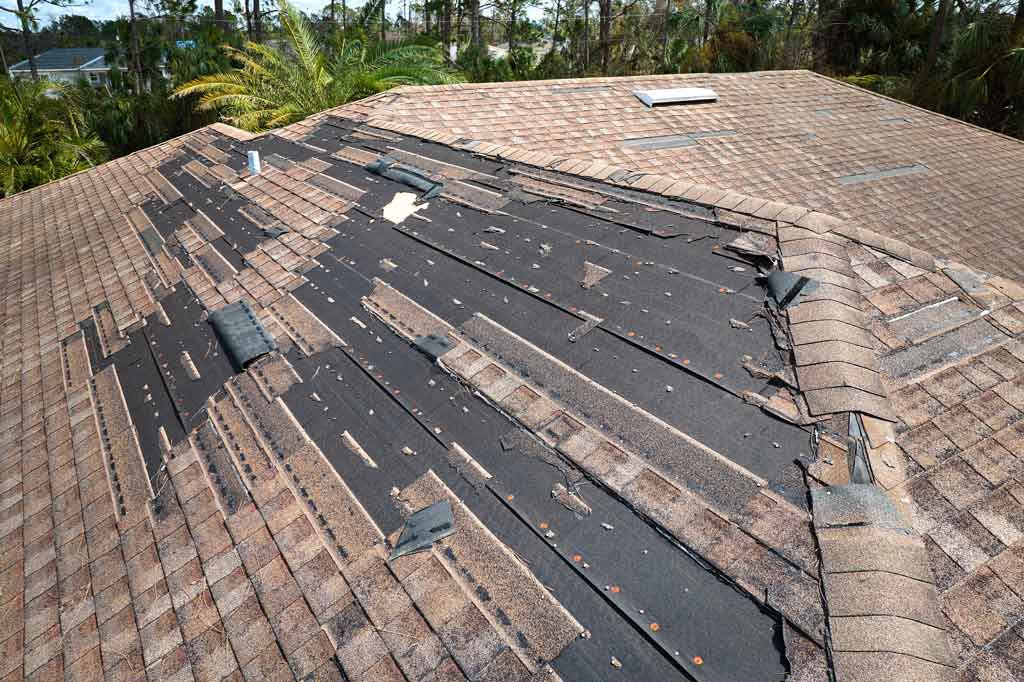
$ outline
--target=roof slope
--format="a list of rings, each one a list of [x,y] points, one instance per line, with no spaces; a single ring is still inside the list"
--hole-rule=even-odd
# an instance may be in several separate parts
[[[106,54],[106,48],[55,48],[35,56],[37,69],[44,71],[51,70],[77,70],[89,63],[104,59]],[[30,67],[28,60],[24,60],[10,67],[10,71],[28,71]],[[96,67],[97,63],[90,66]]]
[[[954,258],[984,271],[1019,278],[1024,276],[1024,195],[1019,191],[1024,155],[1024,143],[806,71],[732,74],[697,74],[415,87],[405,87],[346,108],[384,119],[470,138],[669,175],[697,183],[814,208],[941,256]],[[717,103],[647,108],[632,95],[634,88],[711,87],[719,94]],[[628,140],[694,135],[660,150]]]
[[[474,141],[392,123],[386,130],[327,113],[259,138],[219,125],[0,202],[4,325],[0,399],[0,608],[16,615],[0,625],[0,677],[98,679],[592,680],[754,679],[839,680],[948,679],[956,667],[968,679],[1015,668],[1020,617],[1014,599],[1018,473],[1003,477],[991,507],[968,511],[1001,539],[991,567],[954,534],[932,533],[910,502],[894,493],[933,441],[903,438],[905,409],[887,396],[900,381],[925,381],[931,363],[949,362],[949,345],[970,341],[980,363],[1003,368],[997,396],[1016,406],[1014,367],[1002,353],[1018,348],[1014,283],[952,267],[906,244],[818,212],[660,176]],[[244,368],[235,366],[207,314],[243,299],[280,348]],[[385,558],[410,512],[446,499],[454,510],[455,532],[424,553],[390,562]],[[818,283],[786,308],[767,306],[754,274],[775,264]],[[1000,327],[980,332],[936,304],[935,289],[975,307]],[[259,150],[265,170],[253,177],[244,170],[246,151]],[[962,559],[962,574],[947,582],[942,555]],[[1014,413],[1000,406],[999,438],[1010,438]],[[955,638],[974,632],[973,650]]]
[[[802,479],[793,461],[810,436],[802,427],[772,418],[737,394],[770,388],[738,366],[743,353],[777,359],[767,323],[736,331],[712,305],[747,319],[760,309],[760,295],[736,293],[752,284],[754,273],[715,253],[711,241],[646,240],[601,213],[666,228],[684,216],[581,190],[568,195],[601,205],[584,228],[575,209],[543,200],[557,185],[516,180],[505,164],[329,118],[302,144],[273,135],[239,140],[216,127],[0,202],[10,232],[5,248],[2,516],[3,584],[5,675],[175,679],[444,679],[555,679],[593,679],[620,663],[623,679],[747,679],[785,674],[781,632],[804,668],[822,669],[822,617]],[[409,186],[363,169],[382,147],[446,179],[444,195],[400,225],[381,220],[382,209]],[[207,313],[244,298],[281,349],[239,372],[205,319]],[[407,513],[446,498],[454,506],[456,532],[426,554],[385,562]],[[718,546],[713,571],[648,525],[668,493],[706,522],[686,531],[689,542]],[[617,358],[599,377],[626,397],[585,382],[580,368],[601,350]],[[501,363],[552,363],[547,383],[515,381]],[[659,346],[671,321],[689,333],[685,356]],[[582,289],[588,258],[619,275]],[[415,348],[430,335],[450,338],[437,361]],[[698,212],[684,224],[713,236],[723,228]],[[265,172],[248,176],[243,151],[260,150]],[[611,457],[589,487],[581,462]],[[494,358],[471,372],[468,353]],[[613,442],[599,430],[601,422],[622,432]]]

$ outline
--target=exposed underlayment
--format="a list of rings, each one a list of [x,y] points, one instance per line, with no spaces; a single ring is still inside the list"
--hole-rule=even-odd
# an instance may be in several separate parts
[[[613,166],[684,182],[812,208],[924,250],[994,274],[1021,279],[1024,273],[1024,195],[1019,190],[1024,148],[1023,142],[807,70],[748,73],[668,74],[579,79],[402,87],[340,108],[345,114],[369,116],[377,125],[414,127],[428,132],[578,161],[582,164]],[[719,95],[716,102],[648,108],[633,95],[636,90],[707,87]],[[692,141],[692,133],[725,131],[735,134]]]
[[[328,115],[255,139],[220,125],[0,204],[21,237],[3,243],[4,314],[0,481],[0,608],[17,615],[0,624],[0,679],[586,680],[933,680],[1016,671],[1021,645],[1022,511],[1019,417],[1024,409],[1024,289],[1007,280],[950,266],[906,245],[812,211],[653,176]],[[410,515],[441,500],[451,504],[455,528],[425,552],[387,560]],[[814,282],[784,308],[767,302],[757,275],[777,266]],[[208,315],[243,300],[251,309],[252,345],[216,333]],[[266,161],[259,176],[244,170],[248,150]],[[38,255],[19,246],[37,226]],[[62,207],[48,219],[36,198]],[[411,212],[388,209],[405,193]],[[227,350],[255,349],[240,361]]]

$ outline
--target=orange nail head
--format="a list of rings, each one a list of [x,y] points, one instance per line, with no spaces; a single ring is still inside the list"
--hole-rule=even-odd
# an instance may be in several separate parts
[[[693,662],[697,665],[702,665],[703,663],[703,658],[700,656],[694,656],[693,658]]]

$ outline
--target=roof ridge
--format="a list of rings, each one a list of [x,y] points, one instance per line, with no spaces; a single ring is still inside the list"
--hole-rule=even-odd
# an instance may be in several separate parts
[[[581,83],[608,84],[623,82],[705,77],[712,79],[758,76],[768,74],[806,72],[806,69],[783,69],[781,70],[766,70],[737,73],[698,72],[688,73],[636,75],[626,76],[599,76],[509,81],[472,82],[432,85],[407,85],[398,87],[386,92],[399,93],[429,91],[478,90],[499,89],[505,87],[525,88],[535,86],[545,86],[555,84],[577,84]]]

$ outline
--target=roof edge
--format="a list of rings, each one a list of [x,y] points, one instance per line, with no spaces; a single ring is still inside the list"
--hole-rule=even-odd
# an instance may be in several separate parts
[[[1002,132],[990,129],[935,111],[931,110],[915,104],[879,93],[833,77],[810,70],[806,70],[807,73],[843,87],[865,93],[884,100],[908,107],[925,114],[935,116],[985,134],[991,134],[1019,144],[1024,144],[1024,140],[1010,136]]]

